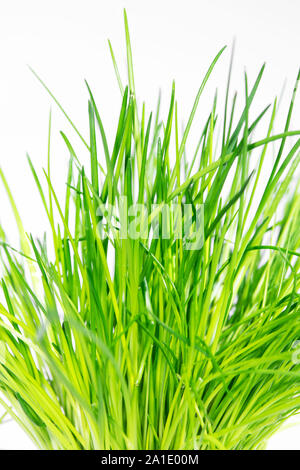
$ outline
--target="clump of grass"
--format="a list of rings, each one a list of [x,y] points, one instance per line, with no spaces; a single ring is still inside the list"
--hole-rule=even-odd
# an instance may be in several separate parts
[[[295,180],[299,159],[300,131],[289,131],[297,81],[282,134],[272,134],[277,103],[250,122],[249,112],[263,73],[263,66],[251,88],[245,75],[245,104],[241,115],[236,119],[235,98],[230,109],[227,89],[225,110],[218,119],[223,119],[220,146],[216,144],[217,104],[215,100],[199,140],[194,160],[185,156],[187,140],[201,94],[210,75],[223,50],[216,56],[202,82],[186,126],[181,137],[178,130],[177,104],[173,85],[167,119],[162,123],[158,107],[153,115],[137,108],[128,26],[125,13],[125,23],[129,85],[123,89],[115,58],[111,51],[122,95],[122,100],[113,147],[109,148],[99,112],[89,88],[89,141],[85,140],[70,121],[90,153],[90,170],[86,171],[68,137],[62,133],[70,158],[65,200],[59,200],[50,177],[50,162],[42,184],[29,158],[30,167],[49,220],[54,256],[48,255],[50,244],[45,239],[37,240],[26,234],[4,176],[0,173],[12,204],[20,232],[21,249],[13,250],[2,235],[1,252],[3,302],[0,306],[0,388],[5,399],[1,403],[41,449],[260,449],[285,419],[300,410],[300,369],[294,342],[300,338],[299,291],[300,197]],[[201,247],[187,250],[187,240],[178,234],[173,212],[167,212],[169,237],[147,231],[154,219],[161,221],[163,208],[175,203],[181,207],[187,203],[192,209],[191,228],[195,229],[198,208],[204,206]],[[144,206],[138,223],[146,228],[138,237],[122,237],[118,216],[104,224],[103,205],[120,206],[123,196]],[[278,143],[275,159],[267,178],[263,172],[273,142]],[[269,122],[266,138],[254,141],[253,134],[267,118]],[[129,225],[134,218],[130,215],[124,217]],[[97,145],[98,130],[103,146]],[[290,139],[297,141],[288,148]],[[285,197],[289,187],[294,189]]]

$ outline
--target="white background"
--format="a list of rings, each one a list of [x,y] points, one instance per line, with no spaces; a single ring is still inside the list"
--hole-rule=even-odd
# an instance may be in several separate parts
[[[290,95],[300,63],[300,31],[299,26],[300,0],[254,0],[250,1],[234,0],[153,0],[149,1],[135,0],[0,0],[0,163],[10,183],[27,228],[37,234],[44,230],[44,220],[25,157],[27,151],[38,168],[46,166],[48,121],[50,106],[52,106],[53,135],[52,152],[54,181],[58,188],[63,188],[65,176],[62,170],[66,165],[68,155],[58,135],[58,130],[63,129],[77,146],[78,151],[85,153],[68,125],[27,67],[28,63],[40,75],[62,103],[82,133],[87,137],[87,95],[83,81],[85,77],[91,85],[109,136],[120,104],[120,95],[115,78],[106,39],[111,39],[125,82],[125,54],[122,9],[127,8],[133,47],[137,94],[155,107],[159,87],[163,93],[163,112],[169,99],[172,78],[176,78],[176,91],[181,119],[186,119],[201,80],[211,60],[223,45],[231,46],[234,36],[236,40],[233,88],[238,88],[243,96],[243,74],[246,67],[251,85],[263,61],[268,63],[255,104],[258,111],[280,94],[286,80],[282,104],[284,109]],[[211,83],[200,104],[199,119],[207,117],[207,105],[211,104],[216,86],[224,90],[230,53],[228,49],[214,72]],[[0,448],[15,449],[33,447],[12,421],[0,426]],[[268,448],[287,449],[300,449],[300,427],[295,426],[275,435]],[[15,228],[2,187],[0,190],[0,222],[14,241]],[[298,97],[292,128],[300,128],[300,106]]]

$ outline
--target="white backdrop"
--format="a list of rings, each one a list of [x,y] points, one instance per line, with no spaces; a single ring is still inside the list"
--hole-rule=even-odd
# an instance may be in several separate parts
[[[49,108],[53,109],[53,173],[57,187],[64,185],[65,177],[61,169],[65,167],[68,156],[58,135],[58,130],[63,129],[72,136],[71,129],[28,69],[27,64],[34,68],[60,100],[83,134],[87,135],[87,95],[82,79],[87,78],[93,90],[109,135],[112,124],[120,103],[120,96],[107,45],[107,37],[111,39],[122,73],[125,78],[125,54],[122,9],[127,8],[133,47],[137,94],[155,107],[159,87],[164,97],[163,110],[168,101],[172,79],[176,78],[176,90],[181,118],[187,117],[201,79],[213,57],[224,44],[231,45],[235,36],[236,40],[233,88],[239,88],[243,97],[243,73],[245,66],[252,82],[263,62],[268,64],[255,105],[259,111],[280,93],[286,80],[283,104],[287,103],[300,65],[300,31],[299,26],[300,0],[253,0],[249,3],[238,0],[128,0],[124,1],[116,0],[0,0],[0,166],[4,169],[27,227],[36,234],[44,230],[41,206],[34,190],[25,155],[27,151],[39,169],[46,164]],[[33,447],[14,423],[9,422],[0,426],[0,448],[13,449]],[[211,83],[200,104],[199,117],[202,109],[211,104],[215,87],[225,88],[230,51],[227,51],[214,72]],[[270,448],[300,448],[299,427],[293,427],[276,435],[270,442]],[[0,192],[0,220],[14,241],[15,234],[14,223],[1,187]],[[293,128],[300,128],[300,98],[295,107]]]

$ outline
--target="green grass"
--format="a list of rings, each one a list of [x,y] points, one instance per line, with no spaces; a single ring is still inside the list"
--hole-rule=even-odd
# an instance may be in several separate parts
[[[89,89],[89,137],[85,140],[67,115],[68,119],[90,154],[90,169],[81,166],[79,153],[66,135],[62,133],[70,159],[65,198],[57,197],[50,173],[50,158],[43,178],[39,179],[29,158],[29,164],[49,221],[46,238],[36,239],[25,231],[2,170],[0,175],[10,199],[20,234],[20,249],[11,248],[1,228],[1,256],[3,301],[0,305],[0,377],[1,403],[41,449],[260,449],[286,418],[300,410],[300,370],[294,343],[300,338],[299,270],[300,266],[300,199],[297,170],[300,159],[300,131],[289,130],[297,83],[282,132],[274,134],[273,129],[278,101],[250,120],[252,105],[263,74],[263,66],[251,87],[246,76],[240,117],[227,89],[224,109],[220,111],[216,99],[209,111],[195,154],[191,156],[187,143],[199,100],[211,73],[223,50],[216,56],[202,82],[186,126],[180,135],[174,84],[171,93],[169,110],[163,122],[159,114],[159,105],[151,115],[137,107],[128,26],[125,14],[128,73],[128,86],[123,87],[111,44],[110,48],[122,96],[113,145],[109,147],[101,119],[92,94]],[[186,240],[177,236],[173,213],[169,217],[170,238],[142,234],[137,239],[121,237],[118,220],[113,220],[109,240],[101,235],[109,226],[99,227],[101,203],[118,206],[122,196],[146,206],[140,221],[149,226],[154,217],[161,221],[163,204],[191,204],[195,216],[198,205],[204,205],[203,246],[196,250],[186,250]],[[256,141],[253,135],[267,124],[268,128],[265,138]],[[153,213],[153,203],[159,206]]]

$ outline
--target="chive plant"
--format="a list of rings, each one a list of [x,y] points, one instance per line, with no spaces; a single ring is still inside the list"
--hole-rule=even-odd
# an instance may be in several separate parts
[[[90,153],[90,168],[84,168],[71,140],[61,132],[70,159],[64,200],[57,195],[50,173],[50,158],[42,180],[28,157],[30,168],[49,221],[50,238],[37,239],[25,231],[4,174],[0,173],[19,228],[21,248],[17,250],[10,246],[1,228],[2,302],[0,306],[0,372],[1,404],[41,449],[261,449],[283,421],[300,410],[300,371],[297,342],[300,337],[299,278],[300,258],[300,197],[297,181],[297,168],[300,158],[300,132],[289,129],[299,75],[290,103],[284,128],[280,134],[272,132],[278,104],[266,108],[252,121],[249,113],[263,74],[263,66],[251,88],[245,75],[244,102],[241,114],[237,116],[236,96],[230,105],[228,84],[224,111],[219,114],[216,99],[208,115],[194,156],[188,157],[187,141],[201,94],[223,49],[216,56],[203,79],[186,126],[180,135],[174,83],[165,122],[160,119],[159,107],[150,115],[137,107],[128,24],[125,12],[125,25],[129,86],[123,87],[111,44],[110,49],[122,96],[114,141],[110,150],[102,121],[90,88],[88,106],[89,138],[85,140],[48,89],[51,96],[62,110]],[[268,120],[266,137],[256,141],[253,134]],[[200,232],[202,242],[189,249],[189,235]],[[276,153],[270,171],[266,173],[266,158],[270,162],[275,147]],[[128,207],[139,204],[137,213],[125,211],[124,199]],[[123,226],[135,229],[126,236]],[[162,232],[163,220],[167,226],[167,235]],[[184,210],[185,205],[191,209],[188,215]],[[217,141],[218,125],[221,138]]]

